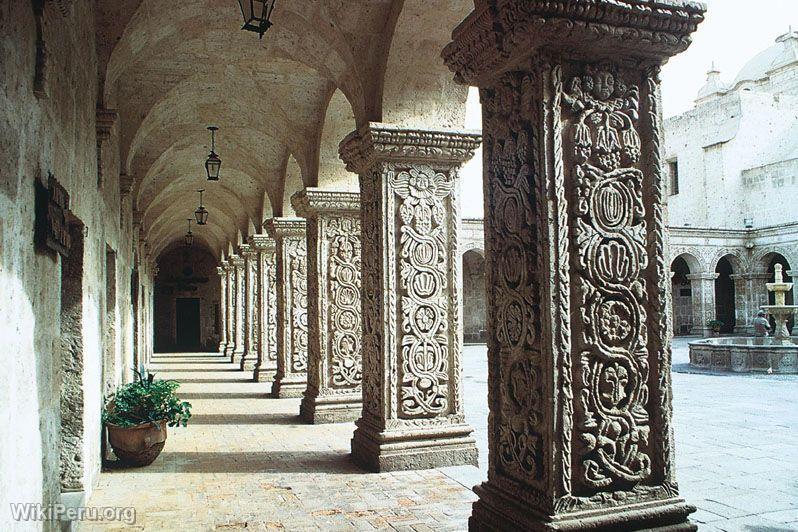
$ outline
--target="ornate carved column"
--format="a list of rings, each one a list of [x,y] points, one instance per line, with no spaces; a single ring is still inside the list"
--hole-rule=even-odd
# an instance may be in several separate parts
[[[277,295],[277,370],[272,388],[272,395],[279,398],[290,397],[302,397],[307,385],[308,322],[307,313],[307,276],[306,223],[303,218],[271,218],[263,226],[276,243]]]
[[[235,269],[230,256],[227,261],[223,261],[223,268],[225,271],[226,297],[225,305],[226,307],[226,320],[225,325],[227,341],[225,349],[224,355],[232,360],[235,349],[235,307],[236,303],[235,276]]]
[[[223,260],[221,266],[216,268],[220,279],[220,301],[219,305],[220,311],[220,334],[219,353],[224,355],[227,344],[227,330],[226,326],[227,318],[227,273],[225,269],[225,263]]]
[[[662,61],[686,48],[704,10],[700,4],[679,1],[597,0],[477,0],[475,12],[454,31],[454,41],[443,53],[459,82],[479,86],[483,108],[485,208],[488,302],[489,443],[490,453],[488,481],[475,489],[478,495],[469,524],[472,530],[696,530],[686,517],[695,509],[679,497],[673,461],[668,303],[669,268],[665,256],[665,187],[661,156],[662,132],[658,72]]]
[[[692,333],[702,335],[706,337],[712,336],[713,333],[712,328],[707,325],[708,322],[716,319],[715,288],[715,280],[719,277],[719,273],[702,272],[704,273],[686,274],[687,279],[691,281],[693,318],[693,324]]]
[[[232,255],[229,260],[232,266],[231,277],[235,298],[232,306],[234,317],[232,330],[235,340],[235,344],[230,361],[236,364],[241,364],[246,352],[244,328],[244,311],[246,304],[246,300],[244,268],[245,264],[244,259],[237,255]]]
[[[256,359],[253,375],[255,382],[269,382],[274,378],[277,368],[277,307],[276,282],[275,241],[266,235],[252,235],[249,240],[249,244],[257,256],[256,292],[258,296],[255,300],[258,335]]]
[[[244,264],[243,269],[243,324],[244,350],[240,363],[240,367],[242,371],[250,372],[254,371],[257,354],[257,311],[255,301],[257,297],[255,282],[257,274],[257,255],[248,244],[243,244],[238,248]]]
[[[324,191],[316,189],[307,189],[293,196],[292,203],[297,214],[307,219],[309,348],[308,353],[308,386],[303,399],[300,412],[302,418],[311,423],[353,421],[359,418],[362,410],[362,375],[361,352],[362,337],[361,314],[361,285],[360,202],[358,193]]]
[[[462,276],[458,246],[459,169],[479,145],[480,135],[466,132],[409,130],[372,122],[345,138],[339,149],[348,169],[359,174],[362,208],[363,413],[352,440],[353,460],[367,468],[380,471],[429,468],[448,465],[477,464],[477,453],[471,427],[464,421],[461,378],[462,324],[460,304]]]

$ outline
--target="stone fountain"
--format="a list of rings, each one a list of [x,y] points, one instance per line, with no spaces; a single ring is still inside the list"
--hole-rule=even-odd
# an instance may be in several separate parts
[[[798,305],[786,305],[786,294],[793,288],[793,283],[784,282],[783,275],[783,268],[781,264],[776,264],[774,278],[775,282],[766,284],[767,290],[775,295],[775,305],[767,305],[760,307],[774,318],[775,324],[773,340],[780,342],[789,341],[790,336],[790,332],[787,327],[787,321],[791,315],[798,313]]]
[[[775,319],[774,337],[735,337],[706,339],[689,343],[690,355],[690,366],[705,370],[744,373],[793,374],[798,373],[798,339],[791,337],[786,323],[790,315],[798,314],[798,305],[786,305],[786,294],[792,289],[793,283],[784,282],[782,265],[776,263],[775,268],[774,282],[766,284],[767,290],[775,295],[775,305],[765,305],[760,307]]]

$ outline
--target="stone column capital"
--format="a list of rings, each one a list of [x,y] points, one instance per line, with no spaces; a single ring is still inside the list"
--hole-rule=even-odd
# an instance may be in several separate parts
[[[687,274],[686,277],[689,280],[714,280],[719,278],[720,274],[716,273],[708,272],[701,272],[703,273]]]
[[[592,58],[625,56],[649,60],[657,64],[685,50],[691,43],[690,36],[704,19],[705,6],[697,1],[663,0],[655,3],[636,0],[594,0],[589,3],[559,0],[519,0],[511,1],[482,0],[476,3],[475,10],[453,31],[451,43],[447,45],[442,54],[445,64],[454,72],[457,83],[485,87],[504,73],[523,65],[526,60],[543,50],[567,50],[572,57]]]
[[[410,129],[384,123],[370,122],[348,135],[339,145],[339,153],[348,170],[362,175],[378,161],[425,163],[425,162],[461,164],[471,159],[481,142],[482,136],[478,131],[458,130],[434,130]]]
[[[238,246],[239,255],[243,258],[246,258],[251,252],[252,250],[248,243],[244,243]]]
[[[265,234],[258,234],[254,235],[251,235],[248,240],[249,245],[253,251],[261,252],[265,252],[274,251],[276,243],[275,243],[274,239]]]
[[[297,214],[305,218],[311,218],[321,214],[329,213],[342,214],[360,214],[360,194],[357,192],[349,192],[326,190],[315,188],[307,188],[294,194],[291,200],[293,206]]]
[[[231,255],[228,260],[230,269],[240,268],[244,266],[244,261],[242,257],[238,255]]]
[[[798,276],[798,270],[788,270],[784,272],[786,273],[785,274],[791,277],[794,277]]]
[[[272,218],[264,222],[264,228],[267,232],[268,236],[275,239],[287,237],[296,237],[305,235],[306,227],[306,220],[298,217],[280,217],[278,218]]]
[[[225,266],[220,266],[216,268],[218,275],[223,276],[224,276],[226,271],[224,267]]]
[[[767,273],[743,273],[741,274],[730,274],[729,277],[734,280],[766,280],[773,276]]]

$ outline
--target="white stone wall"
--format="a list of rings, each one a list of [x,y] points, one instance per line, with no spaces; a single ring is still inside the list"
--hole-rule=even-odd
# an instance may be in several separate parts
[[[4,89],[0,94],[0,152],[3,160],[0,177],[0,336],[5,343],[0,363],[0,416],[4,428],[0,433],[0,530],[18,529],[18,524],[11,521],[9,502],[60,503],[59,460],[61,373],[60,256],[34,247],[34,183],[52,173],[69,192],[72,212],[86,225],[83,267],[82,324],[83,350],[82,399],[84,439],[82,444],[83,484],[88,492],[100,471],[100,416],[102,396],[103,327],[106,249],[116,250],[116,296],[119,331],[115,383],[130,377],[122,373],[132,362],[130,278],[134,254],[130,202],[120,200],[118,177],[117,132],[113,130],[102,159],[107,171],[102,186],[98,186],[96,131],[95,127],[97,70],[93,1],[77,0],[70,16],[66,20],[54,4],[45,1],[43,35],[46,51],[44,95],[34,96],[33,80],[36,69],[36,24],[30,2],[0,2],[0,65]],[[142,286],[151,287],[151,271],[142,258],[140,269]],[[53,524],[29,524],[29,528],[53,528]]]

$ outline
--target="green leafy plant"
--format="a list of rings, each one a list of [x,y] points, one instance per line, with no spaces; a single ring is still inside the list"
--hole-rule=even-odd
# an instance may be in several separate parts
[[[709,320],[706,325],[716,332],[719,332],[722,327],[724,326],[724,322],[720,321],[721,320],[713,319],[715,320]]]
[[[149,422],[167,421],[168,426],[173,427],[180,425],[185,426],[191,416],[191,404],[180,400],[175,392],[180,386],[179,382],[172,380],[155,380],[155,374],[148,373],[142,367],[142,371],[135,371],[136,381],[120,386],[115,393],[106,399],[102,415],[103,423],[124,427],[130,427]]]

